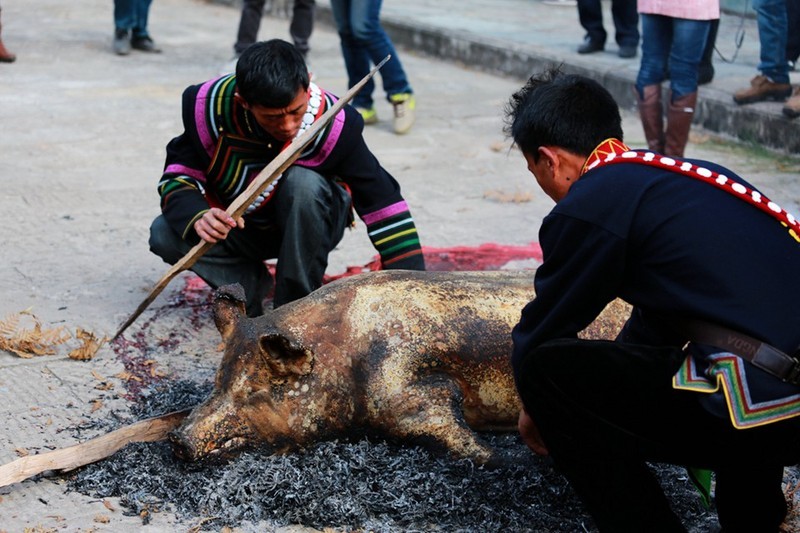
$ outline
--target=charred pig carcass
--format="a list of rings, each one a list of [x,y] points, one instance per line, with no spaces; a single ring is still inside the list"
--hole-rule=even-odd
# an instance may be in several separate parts
[[[191,413],[182,425],[169,435],[176,455],[188,461],[226,454],[256,444],[277,452],[291,451],[322,440],[368,434],[425,445],[480,462],[490,461],[494,451],[476,432],[492,430],[515,431],[520,407],[510,366],[511,332],[524,305],[534,297],[533,271],[456,272],[381,271],[344,278],[324,286],[308,296],[253,319],[245,317],[243,293],[238,285],[222,287],[215,294],[214,317],[226,347],[211,396]],[[622,324],[622,313],[607,312],[594,324],[595,336],[612,337]]]

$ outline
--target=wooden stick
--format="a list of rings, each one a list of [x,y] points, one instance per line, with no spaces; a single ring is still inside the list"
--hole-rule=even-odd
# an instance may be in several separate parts
[[[104,435],[73,446],[39,454],[22,457],[0,467],[0,487],[16,483],[48,470],[70,470],[108,457],[130,443],[137,442],[152,442],[164,439],[170,431],[179,425],[192,409],[185,409],[135,423],[121,428]]]
[[[301,155],[302,151],[327,125],[334,117],[357,93],[392,56],[387,56],[330,108],[309,128],[297,138],[261,171],[248,186],[231,204],[226,211],[234,219],[240,217],[262,192],[282,174]],[[176,275],[194,265],[199,258],[214,245],[201,240],[186,255],[173,265],[157,283],[145,299],[115,333],[111,340],[116,340],[155,299]]]

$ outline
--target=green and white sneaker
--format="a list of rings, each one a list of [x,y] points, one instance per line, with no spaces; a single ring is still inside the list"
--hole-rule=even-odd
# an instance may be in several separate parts
[[[416,105],[414,96],[410,93],[400,93],[389,96],[394,109],[394,132],[398,134],[403,134],[409,131],[413,124],[415,119],[415,107]]]
[[[369,125],[377,123],[378,119],[377,112],[374,106],[370,108],[365,108],[357,107],[356,109],[361,115],[364,121],[365,125]]]

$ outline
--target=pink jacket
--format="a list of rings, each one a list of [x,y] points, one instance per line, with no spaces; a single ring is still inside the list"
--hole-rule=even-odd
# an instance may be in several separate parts
[[[720,0],[637,0],[638,13],[645,14],[663,15],[671,17],[695,20],[707,20],[718,19],[720,16]]]

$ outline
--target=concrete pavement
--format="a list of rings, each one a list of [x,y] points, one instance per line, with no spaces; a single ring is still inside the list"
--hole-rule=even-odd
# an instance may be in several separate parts
[[[548,3],[543,0],[388,0],[383,3],[382,22],[396,45],[438,58],[456,62],[494,74],[526,79],[535,71],[553,64],[563,64],[565,70],[590,76],[602,82],[624,108],[634,109],[635,103],[631,88],[638,72],[640,55],[632,59],[620,59],[617,54],[609,2],[603,2],[605,26],[609,36],[605,51],[588,55],[577,55],[576,48],[583,40],[584,32],[578,21],[577,9],[574,5]],[[732,101],[734,91],[747,87],[757,72],[760,48],[755,20],[735,13],[722,13],[713,64],[717,73],[711,83],[701,87],[694,124],[716,133],[746,142],[789,153],[800,153],[800,120],[788,120],[781,114],[782,103],[768,102],[739,106]],[[318,0],[318,21],[332,25],[329,0]],[[800,83],[800,73],[791,73],[793,83]]]
[[[4,216],[0,229],[3,256],[0,266],[0,320],[28,309],[47,327],[85,328],[99,335],[111,335],[168,269],[147,249],[148,226],[159,210],[156,184],[162,169],[166,142],[181,131],[179,101],[184,86],[214,77],[230,59],[239,10],[208,0],[157,0],[151,10],[151,31],[164,52],[153,56],[135,52],[124,58],[111,54],[112,3],[95,0],[1,0],[4,42],[18,55],[17,63],[0,66],[0,211]],[[401,183],[426,247],[473,246],[488,242],[522,246],[536,240],[538,227],[553,203],[536,186],[521,157],[502,134],[502,107],[529,71],[512,72],[524,55],[593,64],[609,63],[632,78],[638,62],[619,60],[610,44],[607,52],[586,58],[573,53],[582,35],[573,9],[542,4],[537,0],[385,1],[386,26],[393,30],[412,11],[419,22],[409,35],[443,40],[435,55],[396,34],[401,56],[419,96],[418,121],[407,136],[391,133],[391,106],[383,99],[376,101],[381,121],[364,132],[370,147]],[[66,446],[107,432],[112,426],[132,421],[130,384],[150,374],[202,383],[212,377],[219,360],[219,337],[207,312],[208,290],[188,284],[192,277],[182,275],[128,328],[123,345],[103,348],[91,362],[68,359],[66,345],[53,356],[22,359],[0,350],[0,463]],[[0,532],[47,531],[143,531],[142,518],[126,514],[118,497],[97,497],[66,490],[64,476],[46,476],[0,489]],[[725,162],[794,214],[800,212],[798,160],[694,132],[687,153],[692,157]],[[327,0],[320,0],[319,24],[312,37],[311,68],[319,85],[343,95],[347,82],[336,35],[326,21]],[[328,272],[341,273],[347,265],[364,265],[375,253],[360,223],[332,254]],[[146,532],[201,530],[208,517],[177,515],[167,507],[152,516]],[[643,145],[640,122],[629,106],[622,113],[626,140],[634,147]],[[265,16],[260,36],[288,38],[288,20]],[[510,37],[546,36],[560,53],[539,45],[502,42]],[[269,527],[253,525],[247,531],[270,531]],[[749,79],[751,68],[743,68],[742,81]],[[511,54],[506,64],[500,54]]]

